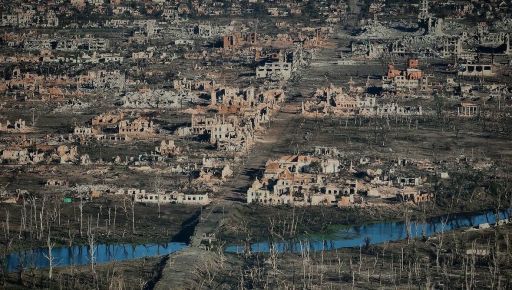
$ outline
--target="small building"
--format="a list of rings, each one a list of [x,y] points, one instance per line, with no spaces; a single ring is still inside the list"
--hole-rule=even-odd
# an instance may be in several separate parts
[[[174,140],[162,140],[160,146],[156,147],[155,150],[158,153],[163,156],[169,156],[173,155],[178,154],[181,152],[180,148],[175,145]]]
[[[256,67],[256,78],[276,78],[280,79],[287,80],[291,78],[292,70],[292,64],[285,62],[274,62],[270,63],[266,63],[262,66]]]
[[[156,133],[156,129],[153,122],[145,118],[139,118],[132,121],[124,120],[120,121],[118,126],[119,130],[119,134],[129,135],[128,136],[150,135]]]
[[[400,186],[416,186],[420,185],[422,181],[420,177],[398,177],[397,180],[397,184]]]
[[[460,70],[458,71],[458,75],[461,76],[465,76],[484,77],[492,77],[496,75],[493,65],[489,64],[461,64]]]
[[[201,194],[197,193],[193,193],[195,194],[179,194],[175,196],[176,198],[176,203],[191,205],[206,205],[210,203],[210,201],[207,193]]]
[[[473,117],[478,115],[480,111],[480,109],[479,105],[473,102],[462,102],[457,108],[457,115],[461,117]]]
[[[398,200],[404,202],[408,202],[419,203],[431,201],[433,198],[433,194],[431,193],[424,193],[409,187],[405,188],[398,191],[397,196]]]
[[[90,136],[93,134],[92,129],[93,128],[81,126],[76,126],[74,129],[74,133],[75,135]]]
[[[69,186],[69,182],[66,180],[48,179],[45,185],[47,187],[57,187],[57,186],[61,187],[65,187]]]

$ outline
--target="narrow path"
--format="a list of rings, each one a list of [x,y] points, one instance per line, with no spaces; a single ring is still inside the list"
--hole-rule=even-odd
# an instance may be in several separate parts
[[[234,175],[222,185],[219,191],[220,195],[220,199],[235,201],[245,202],[245,193],[247,189],[261,170],[263,170],[265,164],[269,158],[274,158],[280,153],[288,150],[287,138],[283,138],[293,132],[295,124],[295,115],[280,111],[275,115],[273,120],[270,124],[270,128],[256,137],[256,143],[247,156],[243,160],[241,164],[235,165],[234,170]]]
[[[267,160],[289,152],[290,144],[300,139],[297,135],[297,119],[293,111],[297,109],[297,103],[287,103],[282,111],[275,114],[269,128],[258,137],[256,143],[242,163],[233,168],[235,174],[221,186],[218,197],[214,198],[211,204],[204,209],[190,242],[190,247],[176,254],[172,255],[162,271],[162,276],[155,285],[154,289],[174,289],[181,288],[186,285],[191,288],[196,288],[193,283],[198,280],[202,268],[208,263],[215,263],[215,253],[200,249],[201,239],[204,234],[216,233],[235,203],[245,202],[245,192],[255,178],[264,167]]]

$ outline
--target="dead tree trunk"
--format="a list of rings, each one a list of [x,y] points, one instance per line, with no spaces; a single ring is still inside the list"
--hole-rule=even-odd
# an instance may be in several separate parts
[[[132,200],[131,203],[132,220],[132,234],[135,234],[135,200]]]
[[[47,242],[48,255],[44,255],[45,257],[49,262],[49,280],[52,280],[53,276],[54,257],[53,256],[52,251],[55,245],[55,243],[52,243],[51,240],[51,233],[49,229],[48,233]]]
[[[83,199],[81,195],[80,198],[79,208],[80,212],[80,221],[79,219],[80,225],[79,229],[80,233],[80,237],[84,236],[83,235]]]

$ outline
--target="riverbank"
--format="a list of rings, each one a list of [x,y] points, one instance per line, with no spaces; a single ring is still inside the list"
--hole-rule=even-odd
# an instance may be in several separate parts
[[[273,207],[256,205],[235,204],[223,222],[223,227],[219,234],[220,239],[227,243],[254,242],[272,236],[276,236],[282,239],[292,239],[303,236],[316,235],[328,235],[336,228],[342,226],[351,226],[384,221],[423,221],[441,216],[456,214],[460,215],[493,210],[496,206],[495,201],[482,199],[478,201],[462,203],[455,207],[448,208],[440,206],[434,203],[414,204],[404,204],[383,206],[353,207],[340,208],[332,207],[298,207],[294,208],[286,206]],[[500,205],[502,209],[510,206],[506,201]]]
[[[459,229],[436,234],[428,238],[414,238],[376,244],[369,243],[360,247],[330,250],[326,247],[316,250],[306,247],[301,252],[286,252],[272,251],[268,253],[231,254],[220,251],[207,251],[194,247],[178,253],[161,257],[149,257],[132,261],[116,262],[95,266],[96,275],[92,274],[90,266],[74,266],[54,269],[52,280],[48,279],[48,269],[28,269],[21,273],[4,274],[3,283],[11,289],[26,289],[32,287],[51,288],[51,285],[66,285],[73,289],[89,289],[97,285],[125,285],[125,289],[168,289],[173,285],[177,286],[186,280],[192,288],[220,287],[234,283],[243,287],[257,288],[262,287],[352,287],[408,287],[416,283],[420,285],[443,286],[439,284],[433,285],[433,281],[447,281],[442,271],[448,264],[458,278],[446,285],[459,287],[461,282],[462,268],[469,266],[468,259],[476,255],[474,264],[475,274],[485,280],[490,278],[486,273],[484,263],[492,263],[492,251],[496,251],[500,257],[499,262],[502,267],[495,283],[505,283],[512,272],[507,261],[511,261],[510,252],[512,224],[486,229]],[[417,267],[426,267],[427,272],[423,274],[416,274]],[[483,282],[477,281],[476,286]]]
[[[421,238],[426,239],[439,233],[449,232],[464,228],[484,228],[494,224],[509,224],[512,213],[512,209],[508,209],[497,212],[491,211],[479,213],[446,215],[427,219],[424,221],[415,220],[405,221],[383,221],[358,225],[333,227],[333,231],[328,237],[318,234],[290,239],[280,239],[276,236],[271,236],[268,240],[264,240],[253,243],[247,243],[236,245],[230,245],[226,248],[226,252],[233,253],[257,253],[288,252],[301,252],[306,248],[311,251],[331,250],[345,248],[357,248],[363,246],[377,245],[397,241]]]
[[[208,275],[188,277],[188,284],[195,288],[220,288],[230,285],[238,285],[243,288],[267,288],[346,289],[350,288],[363,289],[407,289],[411,288],[474,289],[510,289],[512,273],[512,224],[493,228],[476,230],[472,229],[458,230],[435,235],[428,239],[417,238],[361,247],[332,250],[310,251],[306,248],[301,253],[265,253],[217,255],[217,259],[224,262],[209,268]]]
[[[190,235],[190,227],[194,226],[201,213],[201,208],[196,207],[173,205],[161,205],[160,209],[155,205],[134,204],[133,211],[130,203],[122,200],[98,199],[83,204],[82,213],[82,221],[80,221],[80,203],[60,204],[53,204],[48,201],[46,210],[55,212],[54,219],[43,222],[43,226],[37,225],[33,222],[23,222],[22,216],[23,206],[16,204],[4,204],[0,213],[1,218],[9,221],[4,222],[4,233],[0,237],[0,255],[4,256],[10,253],[30,249],[47,247],[47,237],[49,232],[51,242],[55,247],[64,246],[77,246],[90,244],[88,233],[89,226],[94,234],[94,244],[109,244],[122,243],[127,244],[166,243],[170,241],[187,242]],[[28,216],[32,216],[30,205],[25,208]],[[9,213],[9,219],[5,216]]]

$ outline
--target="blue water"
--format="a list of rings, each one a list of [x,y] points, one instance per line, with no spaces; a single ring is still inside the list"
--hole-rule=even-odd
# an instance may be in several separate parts
[[[406,239],[407,233],[405,222],[382,222],[344,227],[339,229],[327,240],[322,240],[318,238],[305,238],[299,241],[297,240],[271,243],[267,241],[251,244],[250,248],[253,253],[259,253],[269,252],[271,246],[278,252],[300,252],[307,247],[313,251],[359,247],[365,243],[365,239],[369,238],[371,244],[375,244]],[[171,254],[189,246],[184,243],[170,242],[166,244],[143,244],[139,245],[125,244],[99,244],[95,246],[95,260],[97,264]],[[410,237],[428,237],[442,231],[446,232],[456,229],[471,227],[486,223],[492,224],[496,222],[496,215],[490,211],[485,213],[462,214],[430,219],[425,223],[415,222],[410,222]],[[6,268],[8,272],[15,272],[21,265],[25,268],[49,268],[49,262],[47,258],[48,252],[47,248],[37,248],[35,249],[12,253],[6,256]],[[89,252],[89,245],[68,247],[55,247],[52,251],[55,267],[59,267],[75,265],[86,265],[90,263]],[[229,253],[244,253],[244,247],[239,245],[230,245],[224,250]],[[512,209],[498,213],[500,220],[512,217]],[[444,227],[442,221],[446,221]]]
[[[288,252],[299,253],[308,248],[312,251],[328,250],[359,247],[365,244],[365,239],[369,239],[371,244],[379,244],[392,241],[403,240],[407,238],[407,227],[404,222],[396,221],[390,221],[350,226],[339,229],[332,235],[330,239],[306,238],[292,241],[274,242],[265,241],[251,244],[250,249],[252,253],[264,253],[269,252],[272,246],[274,252]],[[483,213],[459,214],[429,219],[426,223],[416,222],[410,222],[409,238],[429,237],[437,233],[446,232],[457,229],[472,227],[485,223],[494,224],[496,221],[496,215],[491,211]],[[231,253],[244,253],[244,246],[238,245],[231,245],[226,248],[226,252]],[[511,217],[512,209],[499,212],[499,220]]]
[[[123,244],[97,244],[95,247],[95,262],[99,264],[117,261],[122,261],[148,257],[164,255],[176,252],[185,248],[188,244],[175,242],[170,242],[166,244],[143,244],[139,245]],[[38,248],[9,254],[6,258],[7,264],[7,272],[15,272],[19,267],[21,263],[26,268],[49,268],[49,262],[47,258],[48,252],[48,248]],[[83,246],[61,247],[56,247],[52,250],[52,254],[55,267],[77,265],[85,265],[90,264],[89,245],[81,245]]]

